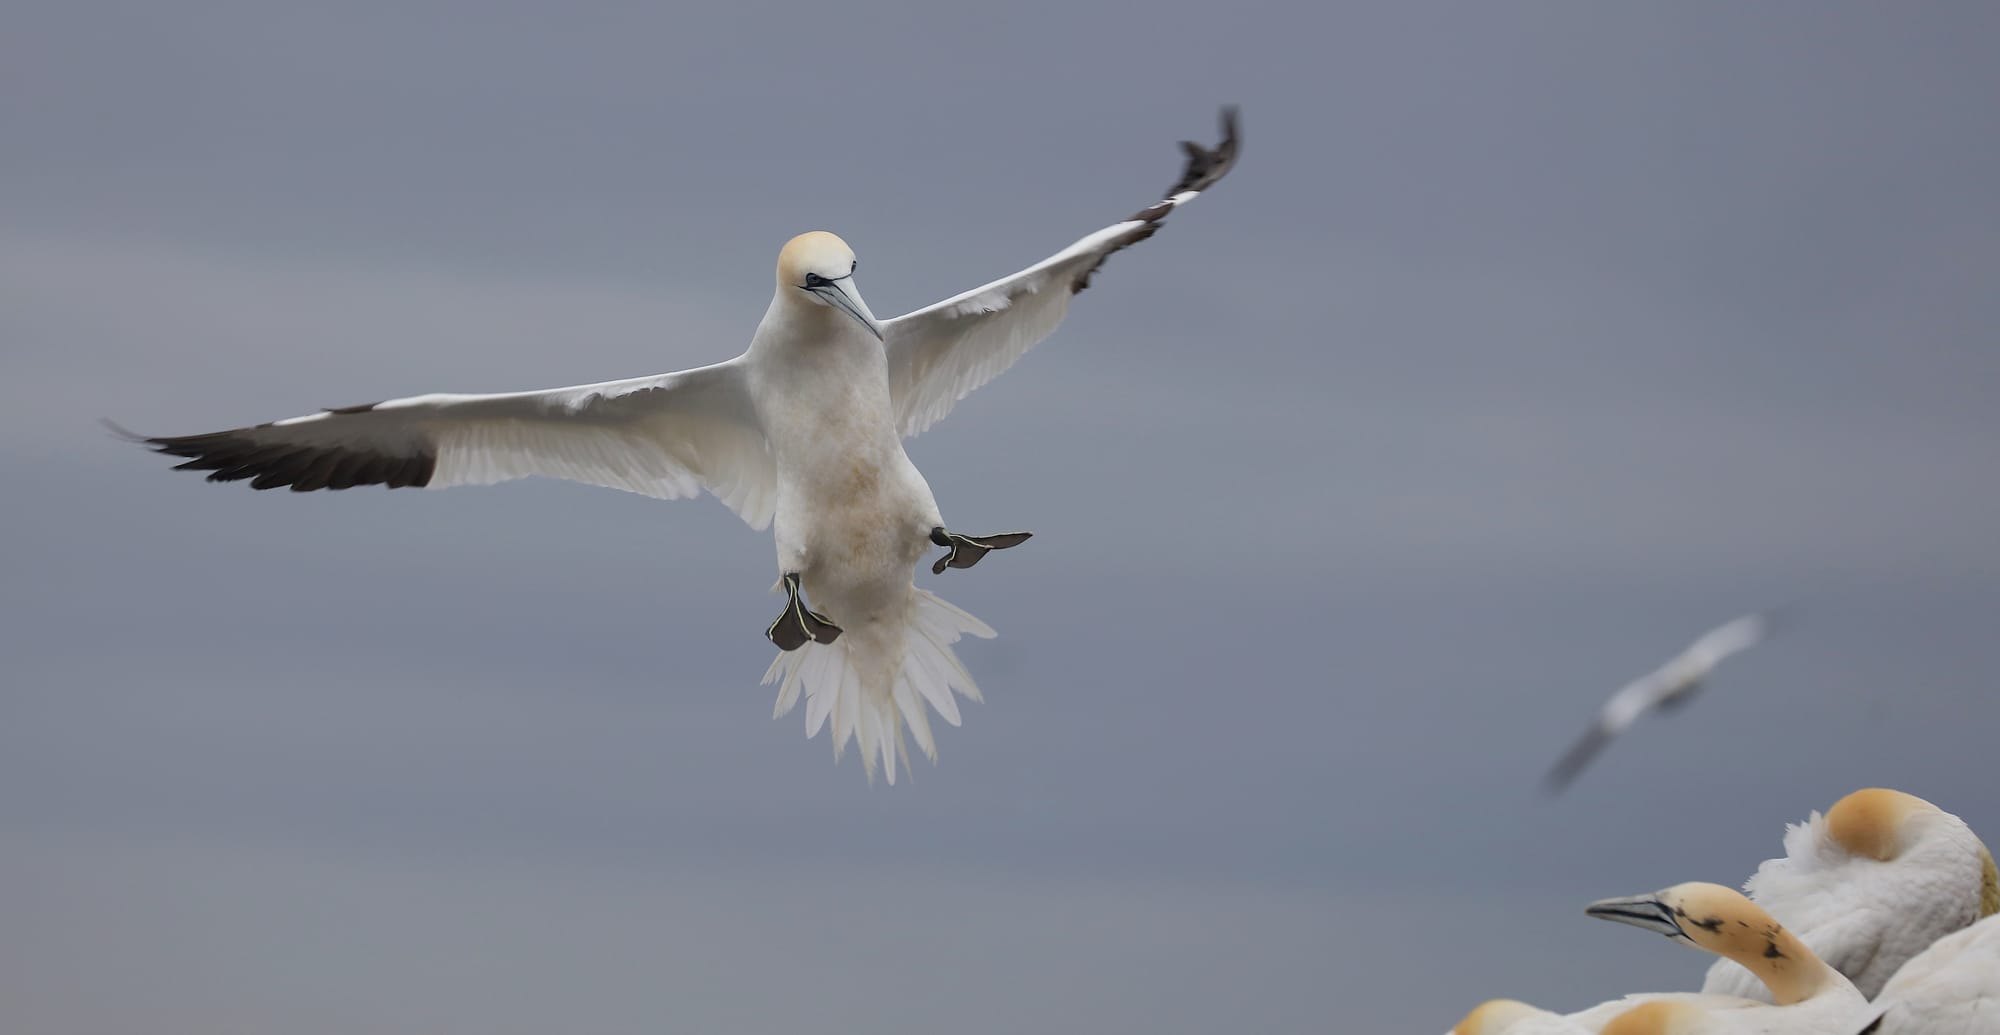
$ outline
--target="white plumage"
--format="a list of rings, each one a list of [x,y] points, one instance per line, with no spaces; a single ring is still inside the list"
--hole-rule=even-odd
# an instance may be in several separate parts
[[[1883,1011],[1879,1026],[1871,1030],[1871,1035],[1993,1035],[2000,1032],[2000,916],[1990,916],[1967,928],[1944,937],[1907,962],[1886,984],[1875,1004]]]
[[[489,395],[428,394],[203,435],[140,439],[218,481],[250,480],[253,488],[342,489],[357,485],[447,487],[546,475],[671,500],[710,491],[756,529],[774,525],[781,583],[794,576],[819,631],[772,664],[765,681],[779,683],[776,715],[805,700],[808,736],[830,725],[836,757],[849,740],[858,740],[871,779],[878,759],[894,783],[907,729],[930,758],[937,750],[925,707],[955,726],[961,720],[953,693],[979,700],[978,688],[950,647],[962,635],[993,636],[986,624],[911,584],[911,570],[944,524],[934,498],[900,443],[945,417],[955,402],[998,375],[1059,326],[1070,300],[1110,254],[1153,235],[1168,214],[1197,196],[1232,168],[1239,148],[1235,112],[1224,109],[1222,142],[1213,151],[1188,142],[1184,174],[1160,201],[1019,272],[893,320],[876,321],[854,286],[854,253],[832,233],[814,232],[795,237],[781,252],[773,301],[742,356],[677,373],[544,391]]]
[[[1593,1030],[1563,1016],[1517,1000],[1495,999],[1482,1003],[1466,1015],[1447,1035],[1591,1035]]]
[[[1857,1028],[1871,1016],[1868,1001],[1847,979],[1822,960],[1781,923],[1734,889],[1699,882],[1678,885],[1649,895],[1603,900],[1588,907],[1588,914],[1658,932],[1682,944],[1731,959],[1750,969],[1769,991],[1769,1003],[1735,996],[1695,993],[1646,993],[1611,1001],[1567,1017],[1587,1029],[1625,1035],[1823,1035]]]
[[[1769,635],[1771,620],[1767,614],[1753,614],[1732,621],[1708,632],[1662,666],[1621,688],[1602,706],[1591,726],[1550,770],[1546,783],[1553,792],[1564,789],[1607,745],[1647,711],[1681,705],[1698,692],[1716,665],[1725,659],[1759,643]]]
[[[1974,923],[1995,897],[1993,862],[1983,843],[1961,819],[1920,798],[1895,791],[1870,787],[1845,796],[1823,815],[1814,811],[1803,823],[1787,826],[1784,857],[1765,861],[1744,886],[1751,898],[1855,984],[1863,994],[1874,998],[1893,973],[1939,938]],[[1711,967],[1702,991],[1769,1000],[1768,992],[1747,970],[1725,959]]]

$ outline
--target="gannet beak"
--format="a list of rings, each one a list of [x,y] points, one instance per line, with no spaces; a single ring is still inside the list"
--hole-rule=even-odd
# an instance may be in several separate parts
[[[1593,917],[1626,924],[1681,940],[1690,940],[1678,922],[1676,911],[1661,901],[1657,893],[1647,895],[1607,899],[1591,903],[1586,909],[1586,914]]]
[[[851,275],[836,281],[831,281],[809,289],[823,298],[829,304],[844,311],[855,318],[879,340],[883,340],[883,331],[854,286]]]

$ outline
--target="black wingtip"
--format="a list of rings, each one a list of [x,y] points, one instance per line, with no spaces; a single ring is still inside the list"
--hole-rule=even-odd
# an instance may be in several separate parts
[[[1583,734],[1547,772],[1542,781],[1543,793],[1549,797],[1557,797],[1568,789],[1608,743],[1609,738],[1603,735],[1600,729],[1594,726]]]
[[[1187,164],[1179,181],[1165,193],[1168,197],[1185,192],[1204,190],[1222,178],[1235,165],[1240,147],[1240,109],[1234,105],[1225,105],[1220,109],[1219,120],[1221,139],[1213,150],[1193,141],[1182,141],[1181,145],[1187,156]]]
[[[100,417],[97,421],[111,433],[113,437],[131,443],[153,447],[157,445],[157,440],[150,437],[141,435],[118,424],[108,418]]]

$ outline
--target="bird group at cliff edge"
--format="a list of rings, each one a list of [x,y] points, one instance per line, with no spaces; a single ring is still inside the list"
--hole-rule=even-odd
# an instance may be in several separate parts
[[[1601,900],[1586,907],[1587,915],[1648,930],[1717,957],[1699,991],[1629,993],[1565,1015],[1512,999],[1492,999],[1472,1009],[1448,1035],[2000,1035],[2000,878],[1992,854],[1962,819],[1919,797],[1889,789],[1867,788],[1852,793],[1786,830],[1783,857],[1761,863],[1740,892],[1714,883],[1685,883],[1647,894]]]
[[[833,232],[812,231],[793,238],[779,251],[774,296],[742,355],[709,366],[628,380],[507,394],[429,394],[346,407],[214,433],[153,437],[113,428],[217,482],[248,481],[253,489],[336,490],[365,485],[438,488],[547,476],[672,500],[710,492],[757,531],[775,524],[778,582],[786,603],[764,634],[780,649],[763,682],[779,684],[774,719],[805,700],[808,739],[830,722],[835,759],[853,739],[872,782],[878,757],[891,785],[908,759],[905,732],[934,763],[937,750],[926,707],[955,727],[962,719],[953,693],[978,702],[981,690],[951,647],[963,634],[992,638],[989,625],[912,583],[913,568],[932,545],[943,549],[931,572],[971,568],[990,552],[1017,547],[1031,537],[1025,530],[973,535],[947,524],[926,480],[907,456],[901,440],[918,435],[1056,331],[1070,304],[1112,253],[1152,237],[1171,213],[1200,195],[1235,166],[1240,144],[1237,112],[1223,108],[1220,141],[1213,149],[1186,140],[1184,173],[1156,202],[1025,269],[893,319],[875,318],[857,287],[857,253]]]

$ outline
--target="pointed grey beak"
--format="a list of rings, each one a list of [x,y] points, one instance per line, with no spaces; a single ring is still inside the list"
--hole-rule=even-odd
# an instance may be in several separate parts
[[[1600,900],[1586,907],[1586,914],[1596,918],[1627,924],[1677,939],[1690,940],[1680,925],[1673,910],[1661,902],[1656,894]]]
[[[836,281],[831,281],[809,289],[823,298],[830,304],[854,317],[880,341],[884,337],[882,329],[860,297],[857,289],[853,289],[853,281],[851,275]]]

